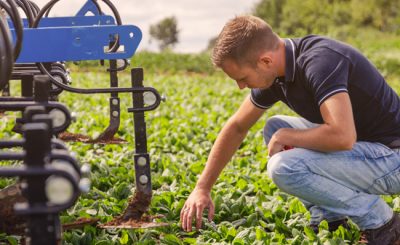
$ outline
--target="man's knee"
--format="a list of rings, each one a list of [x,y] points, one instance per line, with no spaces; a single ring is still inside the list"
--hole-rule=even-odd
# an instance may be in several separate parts
[[[299,152],[296,153],[296,149],[292,150],[281,152],[274,155],[269,161],[267,167],[267,171],[268,175],[277,186],[281,189],[286,191],[292,187],[298,186],[304,179],[304,175],[309,174],[309,171],[304,163],[303,159],[299,157]]]
[[[284,174],[287,170],[285,163],[286,161],[281,157],[282,153],[278,153],[273,156],[273,157],[269,159],[267,166],[267,172],[270,179],[274,182],[280,178],[282,174]]]

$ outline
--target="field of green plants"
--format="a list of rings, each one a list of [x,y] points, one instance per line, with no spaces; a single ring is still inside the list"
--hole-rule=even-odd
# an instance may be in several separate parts
[[[64,232],[64,244],[248,244],[355,244],[360,235],[355,225],[351,223],[351,231],[340,229],[332,233],[327,230],[327,223],[322,223],[318,235],[308,227],[309,214],[298,199],[286,194],[278,189],[267,176],[267,152],[263,142],[261,130],[267,117],[278,114],[294,114],[282,104],[275,105],[253,128],[235,156],[220,177],[212,193],[216,208],[214,226],[205,219],[201,230],[187,233],[180,230],[179,217],[180,211],[204,166],[213,142],[222,126],[238,107],[249,91],[239,91],[235,83],[211,67],[207,54],[191,55],[138,53],[132,60],[132,66],[143,66],[145,73],[145,85],[154,87],[167,98],[156,111],[148,112],[146,117],[153,186],[153,198],[149,213],[165,215],[160,221],[169,223],[169,227],[137,230],[103,230],[90,225],[80,230]],[[92,188],[88,194],[82,195],[74,207],[62,214],[62,222],[69,222],[81,217],[99,217],[105,223],[123,212],[134,189],[134,169],[133,165],[134,145],[133,116],[126,110],[133,105],[130,95],[121,95],[121,126],[117,136],[128,142],[121,145],[107,145],[76,143],[67,143],[71,150],[75,152],[80,162],[90,164],[92,168]],[[67,131],[95,137],[104,130],[108,122],[108,98],[104,95],[82,95],[63,93],[59,100],[76,113],[76,120]],[[400,94],[400,40],[393,37],[365,41],[367,37],[352,41],[353,45],[361,49],[379,68],[396,91]],[[72,66],[73,87],[108,87],[108,75],[99,68]],[[20,137],[10,132],[15,116],[11,113],[0,119],[0,139]],[[400,196],[386,196],[385,200],[396,210],[400,212]],[[130,72],[120,72],[120,86],[130,86]],[[0,179],[0,189],[14,181],[9,179]],[[7,240],[15,242],[14,238],[2,234],[0,242]]]

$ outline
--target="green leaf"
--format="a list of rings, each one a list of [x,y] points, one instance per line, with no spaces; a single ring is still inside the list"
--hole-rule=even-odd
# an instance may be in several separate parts
[[[120,239],[119,240],[121,244],[127,244],[129,240],[129,236],[127,232],[126,231],[122,231],[122,235]]]
[[[236,236],[237,232],[235,228],[233,227],[230,228],[230,230],[229,228],[226,236],[226,239],[229,241],[233,241],[233,240]]]
[[[166,243],[164,244],[173,245],[183,245],[183,242],[176,237],[176,236],[172,234],[169,234],[165,235],[165,236],[163,240]]]
[[[186,238],[182,241],[186,244],[196,244],[197,240],[194,238]]]
[[[309,239],[313,241],[317,239],[316,235],[312,229],[311,227],[307,226],[305,226],[304,229],[304,231],[306,235]]]
[[[7,241],[12,245],[18,245],[18,241],[15,237],[9,236],[7,236]]]
[[[246,189],[248,183],[247,182],[247,181],[241,178],[237,181],[236,186],[237,187],[242,190]]]
[[[244,245],[245,243],[243,239],[241,238],[235,238],[232,242],[233,245]]]

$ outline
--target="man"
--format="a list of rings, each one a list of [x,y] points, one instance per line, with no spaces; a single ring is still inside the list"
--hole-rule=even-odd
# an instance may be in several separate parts
[[[299,198],[311,213],[311,226],[317,227],[321,220],[326,219],[332,229],[339,224],[344,224],[347,217],[353,220],[363,232],[363,241],[369,244],[400,244],[400,218],[378,195],[400,193],[400,99],[370,62],[356,50],[345,44],[321,36],[308,36],[296,39],[280,39],[263,20],[253,16],[239,16],[227,23],[219,36],[214,49],[212,58],[214,65],[221,68],[230,77],[236,81],[240,89],[248,88],[252,91],[238,110],[228,121],[215,141],[204,170],[181,212],[182,228],[190,232],[195,217],[197,229],[201,227],[201,219],[204,209],[209,208],[209,219],[213,219],[214,207],[210,194],[211,189],[217,178],[243,140],[251,126],[277,101],[282,101],[303,118],[276,116],[269,119],[264,129],[264,136],[270,158],[268,165],[268,175],[280,189]]]

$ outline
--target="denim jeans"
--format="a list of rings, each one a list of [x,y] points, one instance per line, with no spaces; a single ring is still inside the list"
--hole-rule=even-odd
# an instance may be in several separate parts
[[[380,143],[363,142],[359,141],[354,145],[352,150],[326,153],[300,148],[296,148],[278,153],[271,157],[267,166],[269,176],[281,190],[299,198],[311,214],[311,224],[317,224],[324,219],[329,222],[349,217],[362,230],[378,228],[388,222],[393,217],[393,211],[379,195],[395,194],[400,193],[400,149],[391,149]],[[319,126],[302,118],[283,116],[274,116],[269,119],[264,128],[264,137],[266,145],[279,128],[289,128],[304,129]]]

